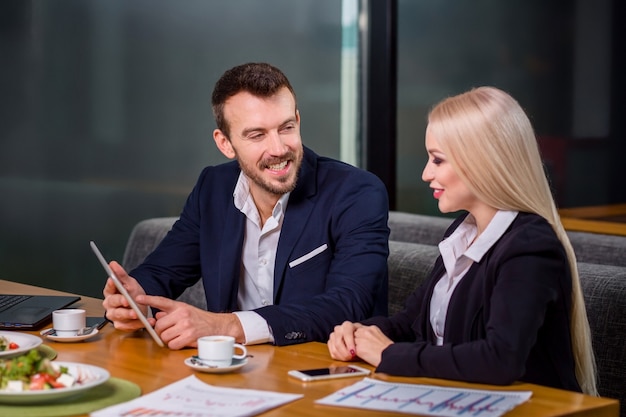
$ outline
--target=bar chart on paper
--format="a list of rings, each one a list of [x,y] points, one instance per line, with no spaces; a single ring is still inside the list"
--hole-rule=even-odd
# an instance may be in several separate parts
[[[532,393],[528,391],[494,391],[451,388],[423,385],[392,383],[366,378],[361,381],[340,390],[328,396],[317,401],[318,404],[356,408],[437,416],[470,416],[493,417],[500,416],[509,410],[529,399]]]

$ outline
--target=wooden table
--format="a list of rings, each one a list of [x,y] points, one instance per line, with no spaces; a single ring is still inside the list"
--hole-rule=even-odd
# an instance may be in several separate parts
[[[303,394],[303,398],[267,412],[262,416],[340,416],[357,413],[361,416],[381,416],[390,414],[378,412],[317,405],[315,401],[357,381],[357,378],[352,378],[304,383],[287,376],[287,370],[326,367],[332,364],[344,364],[331,360],[324,343],[306,343],[283,347],[264,345],[248,346],[248,353],[254,355],[245,366],[235,373],[223,374],[196,373],[199,379],[216,386],[243,388]],[[126,333],[114,329],[111,325],[106,325],[94,339],[79,343],[63,343],[44,341],[58,352],[57,360],[92,364],[106,369],[115,377],[132,381],[140,386],[144,395],[190,375],[195,372],[183,364],[184,359],[197,353],[196,348],[176,351],[158,347],[146,332]],[[385,381],[483,389],[533,391],[531,399],[507,413],[506,417],[551,416],[618,416],[619,404],[617,400],[598,398],[572,392],[524,383],[501,387],[427,378],[390,377],[382,374],[372,374],[372,377]],[[0,280],[0,293],[65,294],[61,292]],[[85,308],[90,316],[104,313],[100,300],[83,296],[75,307]],[[359,365],[372,369],[369,365],[360,362]]]
[[[591,206],[559,209],[562,224],[566,230],[626,236],[626,204],[612,204],[614,205]]]

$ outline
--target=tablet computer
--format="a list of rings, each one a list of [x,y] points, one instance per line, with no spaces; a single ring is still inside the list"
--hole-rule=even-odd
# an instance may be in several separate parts
[[[159,346],[163,347],[165,345],[156,332],[152,327],[141,310],[119,280],[112,271],[107,262],[94,242],[92,240],[90,244],[93,251],[108,275],[113,281],[117,289],[127,300],[132,309],[136,312],[137,316],[142,323],[144,327]]]

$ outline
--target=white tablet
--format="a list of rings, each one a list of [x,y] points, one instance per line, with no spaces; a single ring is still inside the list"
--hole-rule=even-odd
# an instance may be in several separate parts
[[[91,248],[99,260],[108,275],[113,281],[118,290],[127,300],[132,309],[135,311],[140,321],[141,321],[145,328],[157,344],[162,347],[165,345],[156,332],[152,327],[143,313],[133,299],[113,272],[105,259],[93,241],[90,241]]]

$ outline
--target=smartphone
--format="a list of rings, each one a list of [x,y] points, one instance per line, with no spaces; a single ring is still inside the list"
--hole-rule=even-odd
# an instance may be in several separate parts
[[[132,309],[136,312],[137,316],[143,325],[153,339],[159,346],[164,347],[164,343],[149,323],[148,320],[119,280],[114,274],[103,256],[93,241],[91,241],[90,244],[91,248],[105,270],[107,274],[113,281],[118,291],[125,297]]]
[[[93,327],[99,330],[105,326],[108,322],[103,316],[89,316],[87,317],[86,318],[86,326],[89,327]]]
[[[291,370],[287,374],[303,381],[313,381],[357,376],[368,375],[371,371],[354,365],[347,365],[345,366],[339,366],[324,368],[304,370]]]

